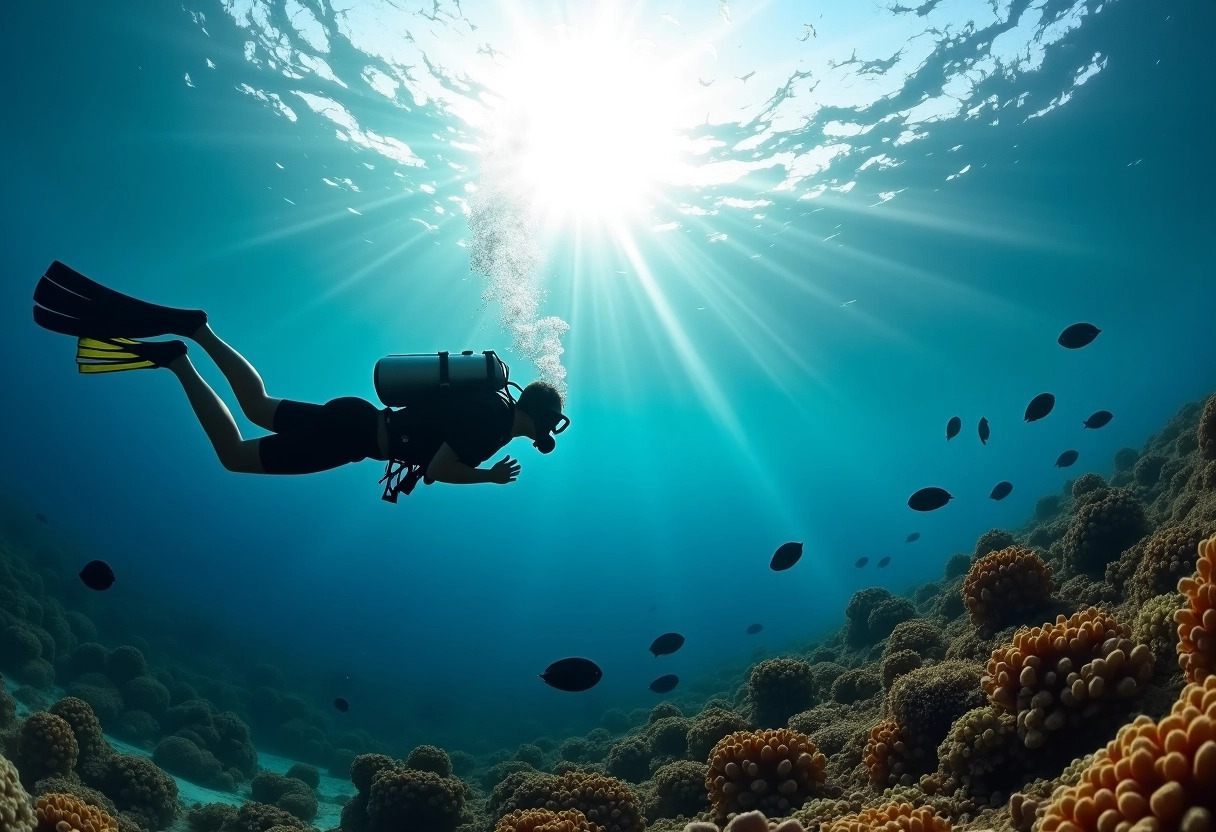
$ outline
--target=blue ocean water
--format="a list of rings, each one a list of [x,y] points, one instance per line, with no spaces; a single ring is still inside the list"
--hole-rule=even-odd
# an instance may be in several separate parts
[[[1109,473],[1116,449],[1139,445],[1182,405],[1216,388],[1212,227],[1215,9],[1206,1],[930,0],[915,9],[894,4],[648,3],[614,10],[620,47],[594,68],[566,66],[607,23],[577,9],[486,4],[230,0],[172,5],[139,0],[121,6],[56,1],[14,8],[0,54],[6,103],[3,280],[0,322],[16,352],[4,365],[2,486],[11,504],[49,517],[29,534],[65,553],[110,561],[120,582],[102,597],[64,586],[112,638],[143,638],[150,652],[233,678],[260,661],[282,667],[294,689],[320,710],[338,695],[353,705],[332,727],[364,727],[397,749],[426,741],[475,751],[588,731],[608,709],[652,706],[649,681],[671,671],[684,680],[670,699],[694,704],[728,689],[754,657],[809,643],[838,627],[849,596],[868,585],[908,593],[988,529],[1027,523],[1036,501],[1085,470]],[[424,486],[394,507],[381,501],[374,461],[304,477],[257,477],[223,470],[170,373],[77,376],[70,341],[32,326],[30,291],[53,258],[140,298],[208,310],[214,329],[256,364],[272,395],[314,401],[352,394],[375,400],[371,367],[386,353],[498,349],[520,383],[543,376],[565,386],[572,426],[546,458],[517,440],[522,475],[512,486]],[[546,688],[535,674],[565,655],[591,656],[606,674],[594,690],[574,695]],[[506,88],[513,68],[564,39],[575,45],[523,74],[550,99]],[[642,209],[613,208],[610,190],[641,168],[649,177]],[[907,495],[928,484],[947,488],[956,499],[933,515],[909,511]],[[1104,330],[1085,350],[1062,351],[1055,336],[1077,320]],[[804,541],[804,559],[787,573],[767,569],[772,550],[787,540]],[[1044,390],[1058,396],[1052,419],[1023,424],[1025,403]],[[668,629],[688,637],[679,654],[655,660],[645,647]],[[516,171],[525,141],[542,141],[541,165]],[[1081,420],[1100,408],[1116,414],[1102,431],[1081,431]],[[648,165],[674,134],[679,162]],[[951,415],[963,417],[963,435],[947,444],[942,431]],[[197,351],[202,371],[224,396],[223,378]],[[1015,483],[1003,503],[987,499],[998,480]],[[1073,469],[1052,467],[1068,448],[1081,452]],[[986,447],[974,435],[981,415],[993,424]],[[541,140],[502,112],[542,125]]]

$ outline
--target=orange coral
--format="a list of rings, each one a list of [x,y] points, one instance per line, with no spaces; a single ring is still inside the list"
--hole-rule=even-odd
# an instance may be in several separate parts
[[[1045,811],[1040,832],[1086,832],[1139,829],[1167,832],[1212,829],[1216,822],[1216,696],[1216,676],[1210,676],[1201,684],[1187,685],[1169,715],[1158,723],[1143,715],[1121,729],[1113,741],[1097,752],[1076,785],[1058,790]]]
[[[1097,701],[1130,698],[1140,693],[1153,673],[1154,656],[1148,646],[1130,641],[1131,630],[1103,610],[1091,607],[1070,617],[1058,616],[1055,624],[1017,630],[1012,642],[993,651],[981,684],[994,704],[1017,715],[1019,736],[1027,748],[1041,747],[1049,734],[1079,720],[1084,709]]]
[[[786,729],[736,732],[722,739],[715,745],[710,754],[706,785],[715,815],[722,820],[735,813],[758,809],[770,815],[784,814],[800,806],[813,796],[825,778],[826,759],[808,736]]]
[[[555,776],[533,774],[521,780],[495,811],[506,813],[519,809],[546,808],[553,811],[576,810],[603,832],[641,832],[645,826],[637,797],[627,784],[612,777],[597,773],[574,770]]]
[[[962,593],[972,624],[978,627],[995,626],[1020,611],[1037,606],[1049,598],[1053,589],[1051,572],[1042,559],[1032,551],[1018,546],[1012,546],[984,555],[972,565],[965,578]]]
[[[830,822],[823,823],[820,827],[821,832],[874,832],[878,830],[885,832],[950,832],[951,826],[949,820],[937,815],[928,807],[914,808],[910,803],[893,803],[882,807],[866,809],[858,813],[846,815]]]
[[[49,793],[36,798],[35,810],[38,821],[37,832],[117,832],[118,827],[117,821],[107,813],[95,807],[84,803],[74,796],[60,793]]]
[[[598,827],[590,824],[582,813],[576,810],[553,811],[548,809],[527,809],[513,811],[499,820],[495,828],[495,832],[597,832]]]
[[[1178,590],[1186,599],[1186,606],[1175,613],[1179,639],[1178,648],[1179,662],[1188,681],[1199,682],[1216,672],[1216,573],[1216,534],[1199,544],[1195,575],[1181,580],[1178,585]]]
[[[884,787],[898,784],[907,772],[908,766],[905,758],[910,751],[897,723],[889,719],[880,722],[872,729],[862,758],[874,784]]]

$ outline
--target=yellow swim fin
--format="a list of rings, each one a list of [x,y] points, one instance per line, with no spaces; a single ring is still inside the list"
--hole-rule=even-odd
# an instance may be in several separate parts
[[[82,336],[78,341],[76,360],[79,372],[89,374],[107,373],[164,367],[173,360],[186,354],[186,344],[181,341],[147,342],[124,338],[96,339]]]

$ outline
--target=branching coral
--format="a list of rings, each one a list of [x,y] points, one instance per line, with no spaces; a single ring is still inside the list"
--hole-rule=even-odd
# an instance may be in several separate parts
[[[738,732],[722,739],[711,751],[706,783],[715,816],[724,821],[730,814],[755,809],[774,815],[784,815],[818,794],[825,777],[826,759],[817,749],[809,737],[786,729],[751,732]]]
[[[118,821],[107,813],[93,806],[87,805],[71,795],[49,793],[41,796],[37,799],[35,806],[39,829],[58,832],[118,832]]]
[[[576,810],[552,811],[548,809],[528,809],[513,811],[499,820],[495,828],[495,832],[597,832],[597,828],[590,824],[582,814]]]
[[[972,624],[979,628],[994,629],[1024,613],[1038,607],[1050,598],[1053,587],[1050,569],[1038,555],[1025,548],[1014,546],[986,554],[973,564],[963,583],[962,593]]]
[[[0,828],[6,832],[34,832],[37,821],[30,804],[29,796],[21,785],[16,768],[4,757],[0,755]]]
[[[760,662],[752,667],[747,684],[747,694],[753,708],[755,721],[760,725],[783,726],[792,715],[811,707],[814,703],[815,686],[810,664],[804,661],[790,658],[778,658]]]
[[[859,813],[848,815],[821,825],[820,832],[874,832],[878,830],[885,832],[950,832],[951,824],[947,819],[935,814],[931,808],[927,807],[916,808],[908,803],[893,803],[883,806],[864,810]]]
[[[1216,677],[1209,677],[1201,684],[1187,685],[1169,715],[1157,723],[1145,715],[1120,729],[1114,740],[1098,752],[1075,786],[1063,788],[1054,795],[1041,821],[1041,832],[1103,832],[1107,830],[1138,829],[1189,832],[1216,827],[1216,700]]]
[[[1199,682],[1216,672],[1216,534],[1199,544],[1195,575],[1182,579],[1178,585],[1178,590],[1186,600],[1186,606],[1175,613],[1179,641],[1178,646],[1179,662],[1188,681]]]
[[[31,715],[22,725],[18,738],[15,758],[24,783],[28,786],[45,777],[69,774],[76,765],[79,752],[78,744],[70,726],[64,719],[48,712],[39,712]]]
[[[1118,557],[1122,551],[1138,541],[1145,531],[1146,523],[1144,507],[1131,492],[1118,489],[1107,489],[1097,493],[1078,509],[1064,538],[1064,562],[1067,573],[1071,575],[1084,574],[1101,575],[1109,562]]]
[[[432,832],[453,832],[459,824],[461,812],[466,796],[464,785],[458,780],[442,777],[432,772],[403,768],[383,769],[372,781],[367,804],[367,811],[371,829],[391,832],[396,829],[417,827]]]
[[[1018,716],[1018,734],[1027,748],[1041,748],[1050,733],[1077,723],[1090,704],[1129,699],[1140,693],[1152,675],[1154,658],[1150,647],[1130,641],[1130,630],[1104,611],[1093,607],[1067,618],[1058,615],[1055,624],[1017,630],[1012,642],[993,651],[982,685],[994,704]]]

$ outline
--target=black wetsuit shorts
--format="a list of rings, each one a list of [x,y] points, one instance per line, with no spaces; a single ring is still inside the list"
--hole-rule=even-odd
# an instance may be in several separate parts
[[[344,397],[331,400],[323,405],[283,399],[276,407],[273,424],[274,433],[259,440],[259,455],[263,470],[269,474],[307,474],[331,469],[368,458],[381,459],[377,435],[380,410],[369,401],[356,397]]]

